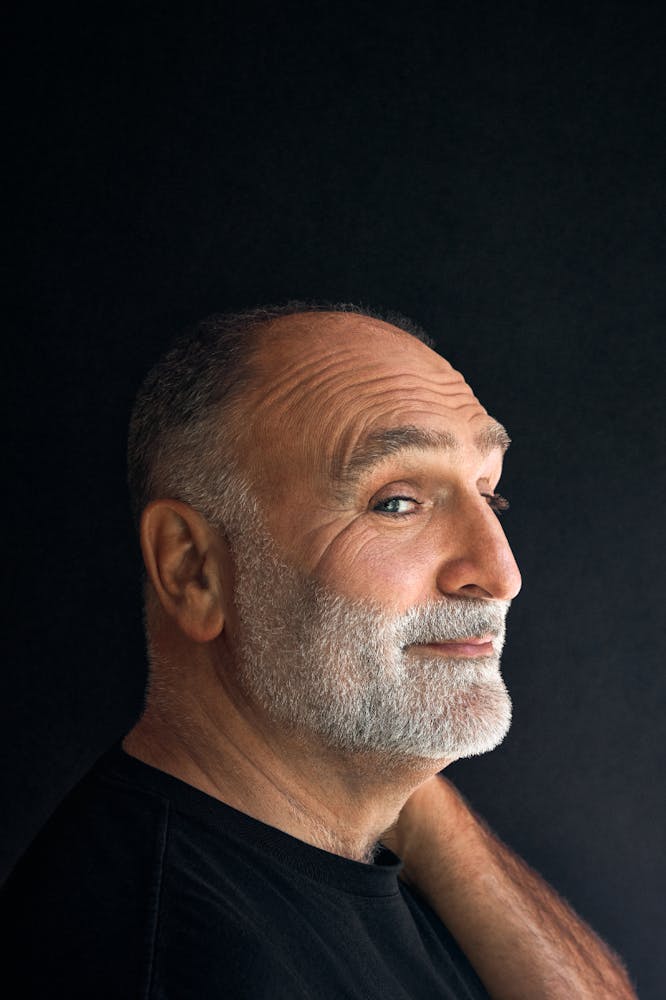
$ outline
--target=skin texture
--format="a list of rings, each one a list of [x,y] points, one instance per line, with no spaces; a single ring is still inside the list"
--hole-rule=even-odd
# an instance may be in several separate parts
[[[124,741],[126,751],[252,816],[312,844],[361,861],[381,836],[404,857],[405,875],[449,925],[494,997],[633,997],[620,964],[553,891],[485,830],[446,780],[435,776],[452,760],[404,759],[388,768],[380,753],[335,753],[305,733],[280,729],[243,691],[237,675],[239,621],[234,599],[234,559],[226,538],[186,504],[167,499],[152,502],[142,516],[141,543],[150,583],[149,618],[155,672],[145,714]],[[428,347],[389,325],[357,315],[316,313],[291,316],[275,322],[260,346],[257,383],[249,395],[241,452],[266,528],[283,560],[339,595],[376,602],[390,612],[402,612],[418,604],[447,598],[510,602],[520,592],[520,574],[499,521],[488,500],[500,481],[503,447],[479,450],[474,439],[494,423],[459,373]],[[441,445],[388,452],[360,472],[354,459],[369,437],[396,427],[428,432]],[[457,449],[440,446],[453,435]],[[359,475],[344,475],[349,464]]]
[[[501,474],[502,454],[499,448],[482,458],[472,444],[473,435],[492,422],[461,376],[444,359],[413,338],[374,320],[330,313],[323,317],[308,315],[280,323],[290,327],[290,335],[271,340],[264,348],[270,380],[258,387],[249,409],[255,414],[250,429],[250,467],[270,532],[279,547],[288,548],[294,563],[345,596],[375,599],[391,610],[400,610],[441,594],[511,600],[520,590],[520,575],[502,529],[481,493],[493,491]],[[364,436],[380,429],[406,425],[453,433],[462,444],[456,455],[416,451],[381,464],[345,501],[335,495],[335,474]],[[417,494],[423,505],[408,522],[397,522],[368,513],[371,502],[396,493]]]

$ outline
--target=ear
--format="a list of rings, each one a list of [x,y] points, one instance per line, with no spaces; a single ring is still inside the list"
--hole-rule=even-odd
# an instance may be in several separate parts
[[[163,608],[189,638],[196,642],[207,642],[217,637],[224,627],[226,598],[230,591],[230,562],[225,539],[209,525],[202,515],[183,502],[167,499],[151,502],[143,512],[140,533],[142,553],[149,577]]]

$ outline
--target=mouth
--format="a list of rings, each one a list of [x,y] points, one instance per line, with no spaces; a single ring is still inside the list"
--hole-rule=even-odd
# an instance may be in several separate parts
[[[478,657],[494,655],[494,648],[492,642],[492,636],[486,635],[479,637],[471,637],[460,640],[442,641],[420,644],[415,644],[411,648],[426,650],[439,655],[469,657]]]

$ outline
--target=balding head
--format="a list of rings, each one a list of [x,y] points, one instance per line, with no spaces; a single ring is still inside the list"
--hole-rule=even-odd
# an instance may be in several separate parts
[[[407,318],[389,315],[386,319],[356,306],[292,302],[282,307],[264,307],[240,313],[214,315],[204,320],[181,337],[150,371],[136,398],[130,425],[128,449],[128,475],[132,506],[137,525],[147,503],[159,497],[171,497],[189,503],[215,524],[223,524],[234,507],[234,498],[244,477],[244,464],[248,423],[258,404],[257,388],[268,386],[280,370],[291,364],[295,370],[310,357],[316,362],[317,351],[337,339],[360,345],[364,338],[408,337],[413,341],[430,342],[424,332]]]

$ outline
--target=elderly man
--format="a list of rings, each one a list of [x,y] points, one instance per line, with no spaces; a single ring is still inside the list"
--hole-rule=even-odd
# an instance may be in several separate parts
[[[6,891],[11,961],[21,973],[21,996],[196,998],[515,998],[622,998],[635,996],[620,962],[552,889],[492,835],[439,772],[455,759],[489,751],[501,742],[510,724],[511,704],[499,670],[506,614],[521,585],[519,572],[496,514],[508,505],[496,491],[509,438],[460,376],[410,324],[393,325],[358,310],[293,306],[208,319],[177,344],[150,373],[135,405],[130,434],[130,481],[146,569],[145,600],[150,676],[145,713],[121,744],[108,753],[61,807],[15,872]]]

